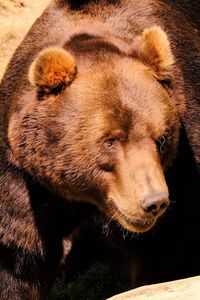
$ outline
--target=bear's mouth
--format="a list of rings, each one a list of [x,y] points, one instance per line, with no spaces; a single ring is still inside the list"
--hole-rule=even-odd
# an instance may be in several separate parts
[[[155,217],[148,217],[144,215],[144,216],[139,218],[131,216],[121,210],[113,203],[112,204],[112,214],[111,219],[112,219],[116,221],[126,229],[131,232],[135,232],[137,233],[142,232],[146,232],[150,230],[155,224],[157,220],[157,218]]]
[[[130,219],[130,218],[124,215],[123,214],[124,221],[120,218],[119,217],[120,224],[121,222],[123,226],[130,231],[135,232],[144,232],[148,231],[154,226],[156,222],[156,218],[146,219],[139,219],[135,218]]]

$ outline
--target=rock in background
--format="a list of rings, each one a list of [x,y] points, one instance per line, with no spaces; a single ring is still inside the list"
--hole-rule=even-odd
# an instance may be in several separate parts
[[[186,279],[169,282],[164,283],[145,286],[127,292],[114,296],[106,300],[200,300],[200,276],[196,277],[188,278]]]

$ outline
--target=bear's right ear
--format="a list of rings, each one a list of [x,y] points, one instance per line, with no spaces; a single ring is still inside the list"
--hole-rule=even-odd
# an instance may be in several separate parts
[[[70,85],[76,77],[77,71],[76,63],[74,57],[68,52],[61,48],[56,47],[52,47],[44,50],[40,52],[31,65],[29,71],[29,79],[30,83],[36,87],[39,94],[44,95],[55,94],[62,90],[65,87]]]

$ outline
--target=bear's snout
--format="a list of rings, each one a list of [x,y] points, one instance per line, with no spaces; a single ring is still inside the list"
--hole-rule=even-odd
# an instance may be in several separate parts
[[[145,213],[147,213],[150,215],[157,217],[164,213],[167,208],[168,207],[170,202],[168,196],[166,192],[156,192],[158,193],[153,193],[146,195],[142,201],[141,206]]]

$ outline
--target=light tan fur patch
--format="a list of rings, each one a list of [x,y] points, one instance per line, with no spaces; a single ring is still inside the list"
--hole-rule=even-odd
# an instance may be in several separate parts
[[[61,48],[55,47],[51,47],[40,52],[39,54],[33,62],[30,68],[29,73],[29,80],[31,84],[40,88],[45,87],[49,88],[53,88],[63,84],[69,85],[74,79],[76,75],[77,71],[76,63],[74,57],[70,53],[66,51]]]
[[[170,75],[173,68],[174,58],[171,49],[170,43],[168,39],[167,34],[158,26],[154,26],[143,31],[142,35],[137,38],[135,44],[136,48],[134,51],[136,52],[136,56],[146,65],[154,72],[154,76],[159,80],[163,80],[167,79]]]

